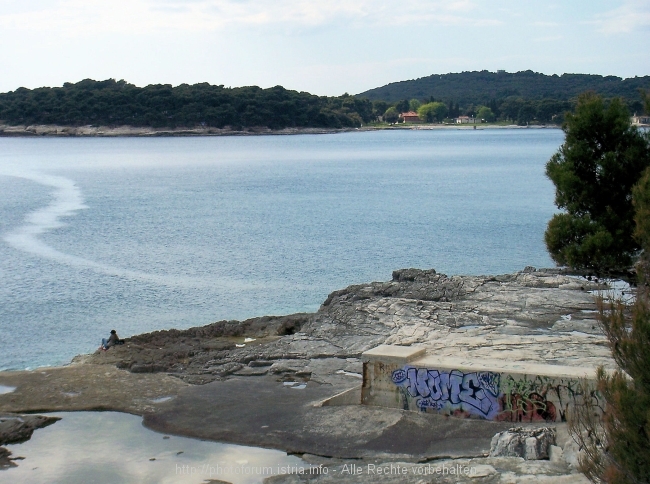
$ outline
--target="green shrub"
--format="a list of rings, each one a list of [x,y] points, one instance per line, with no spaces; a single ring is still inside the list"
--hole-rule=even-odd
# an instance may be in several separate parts
[[[549,223],[545,236],[546,244],[552,258],[559,264],[578,269],[589,269],[601,274],[629,268],[640,246],[633,237],[634,227],[634,208],[632,204],[632,188],[639,180],[643,171],[650,165],[650,148],[647,137],[630,124],[630,118],[626,107],[618,100],[612,100],[607,107],[601,97],[588,93],[580,96],[575,113],[568,113],[563,128],[566,135],[565,142],[546,165],[546,173],[556,186],[555,204],[565,212],[554,216]]]

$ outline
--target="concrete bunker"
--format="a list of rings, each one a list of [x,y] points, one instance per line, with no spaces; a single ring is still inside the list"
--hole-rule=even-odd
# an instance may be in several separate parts
[[[497,421],[520,422],[565,422],[572,409],[590,401],[596,409],[604,410],[604,401],[596,389],[596,369],[495,360],[440,357],[427,353],[427,348],[386,345],[381,345],[363,353],[363,380],[359,404],[437,413],[460,418],[476,418]],[[337,395],[330,404],[349,404],[354,398],[346,393],[345,398]],[[358,395],[358,388],[349,391]]]

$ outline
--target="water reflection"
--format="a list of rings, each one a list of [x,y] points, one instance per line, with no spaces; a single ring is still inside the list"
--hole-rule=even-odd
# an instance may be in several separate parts
[[[270,470],[276,473],[280,468],[289,466],[298,467],[307,465],[301,459],[273,450],[203,441],[173,436],[166,436],[149,430],[142,426],[140,417],[114,412],[74,412],[47,414],[62,417],[62,420],[46,428],[37,430],[29,441],[22,444],[6,446],[14,455],[25,459],[15,461],[18,466],[0,472],[0,483],[87,483],[92,482],[115,483],[201,483],[210,479],[218,479],[235,484],[250,484],[262,482]]]

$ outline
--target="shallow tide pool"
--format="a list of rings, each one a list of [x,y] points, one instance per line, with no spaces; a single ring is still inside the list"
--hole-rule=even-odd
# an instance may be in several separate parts
[[[73,412],[46,414],[63,418],[47,428],[36,430],[30,440],[22,444],[4,446],[16,456],[25,458],[14,461],[18,466],[0,471],[0,483],[14,484],[47,483],[85,484],[92,482],[145,484],[150,483],[202,483],[211,479],[240,484],[259,483],[271,475],[284,474],[310,468],[309,464],[294,456],[275,450],[204,441],[156,433],[143,426],[141,417],[115,412]]]

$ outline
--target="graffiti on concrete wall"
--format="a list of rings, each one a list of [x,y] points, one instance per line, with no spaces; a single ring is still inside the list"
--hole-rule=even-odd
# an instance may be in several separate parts
[[[466,412],[487,419],[494,419],[499,411],[498,392],[500,374],[490,372],[478,372],[464,373],[457,370],[447,371],[430,370],[423,368],[406,367],[392,372],[392,381],[406,390],[411,397],[416,398],[416,405],[423,410],[430,408],[440,410],[446,408],[453,411]]]
[[[560,379],[543,376],[527,377],[515,379],[510,375],[502,379],[500,401],[501,411],[496,420],[517,422],[528,421],[566,421],[568,409],[576,405],[582,405],[586,399],[591,400],[593,407],[602,409],[602,400],[595,388],[586,387],[582,381],[560,378]]]
[[[423,411],[431,410],[442,411],[451,415],[482,418],[492,420],[517,422],[552,421],[566,421],[568,407],[581,404],[587,397],[598,407],[600,403],[597,392],[592,389],[585,389],[584,384],[576,380],[562,379],[540,376],[532,378],[523,375],[516,377],[493,372],[465,372],[458,370],[449,370],[418,368],[407,366],[392,372],[391,379],[401,389],[405,404],[412,400],[417,408]]]

